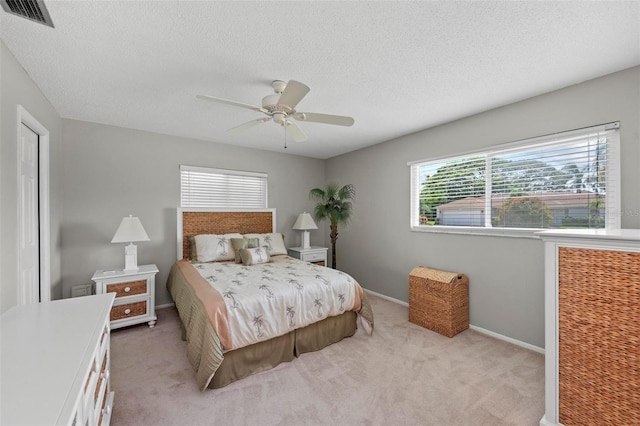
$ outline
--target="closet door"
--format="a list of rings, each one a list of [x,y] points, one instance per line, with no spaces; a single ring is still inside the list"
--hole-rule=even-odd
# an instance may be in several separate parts
[[[40,299],[40,277],[39,192],[39,135],[23,123],[20,128],[19,143],[20,166],[19,223],[19,304],[39,303]]]

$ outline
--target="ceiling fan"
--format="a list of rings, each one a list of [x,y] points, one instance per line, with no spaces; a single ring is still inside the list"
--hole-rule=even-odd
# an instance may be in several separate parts
[[[276,80],[271,83],[275,93],[264,97],[260,107],[206,95],[197,95],[197,98],[252,110],[267,115],[267,117],[256,119],[227,130],[233,133],[244,130],[271,120],[284,127],[286,131],[295,141],[300,142],[307,140],[307,136],[292,118],[297,121],[305,121],[344,126],[351,126],[355,123],[353,117],[295,111],[295,107],[310,90],[308,86],[292,79],[288,83],[280,80]]]

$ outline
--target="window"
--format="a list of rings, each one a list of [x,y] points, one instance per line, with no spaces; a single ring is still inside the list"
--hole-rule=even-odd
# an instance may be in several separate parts
[[[181,207],[226,208],[267,208],[267,173],[259,173],[180,165],[181,191]]]
[[[604,125],[546,136],[498,146],[488,150],[455,157],[409,163],[411,170],[411,226],[413,230],[502,234],[532,234],[531,230],[554,228],[620,228],[619,122]]]

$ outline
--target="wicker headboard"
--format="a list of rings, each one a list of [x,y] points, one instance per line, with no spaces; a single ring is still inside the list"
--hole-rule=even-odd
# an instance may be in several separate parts
[[[177,213],[178,260],[183,259],[189,259],[190,255],[189,238],[200,234],[214,234],[237,233],[243,234],[252,233],[266,233],[275,232],[276,224],[275,209],[230,210],[186,209],[178,208]]]

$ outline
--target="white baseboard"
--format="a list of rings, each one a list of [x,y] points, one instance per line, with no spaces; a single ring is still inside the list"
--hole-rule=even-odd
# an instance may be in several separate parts
[[[472,325],[470,325],[470,329],[478,332],[513,344],[533,351],[544,355],[545,353],[544,347],[542,348],[508,337],[480,327]]]
[[[543,416],[539,423],[539,426],[557,426],[560,424],[558,423],[552,423],[547,420],[546,415],[544,416]]]
[[[502,340],[507,342],[533,351],[544,355],[545,351],[544,348],[541,348],[500,334],[474,325],[470,325],[470,329],[497,339]],[[408,303],[373,291],[366,289],[363,290],[368,293],[389,301],[408,307],[409,305]]]
[[[389,301],[408,307],[409,306],[407,302],[404,302],[394,298],[378,293],[377,292],[366,289],[364,289],[365,292],[376,296]]]
[[[176,306],[175,305],[175,303],[167,303],[169,304],[156,305],[155,309],[162,309],[172,307]]]

